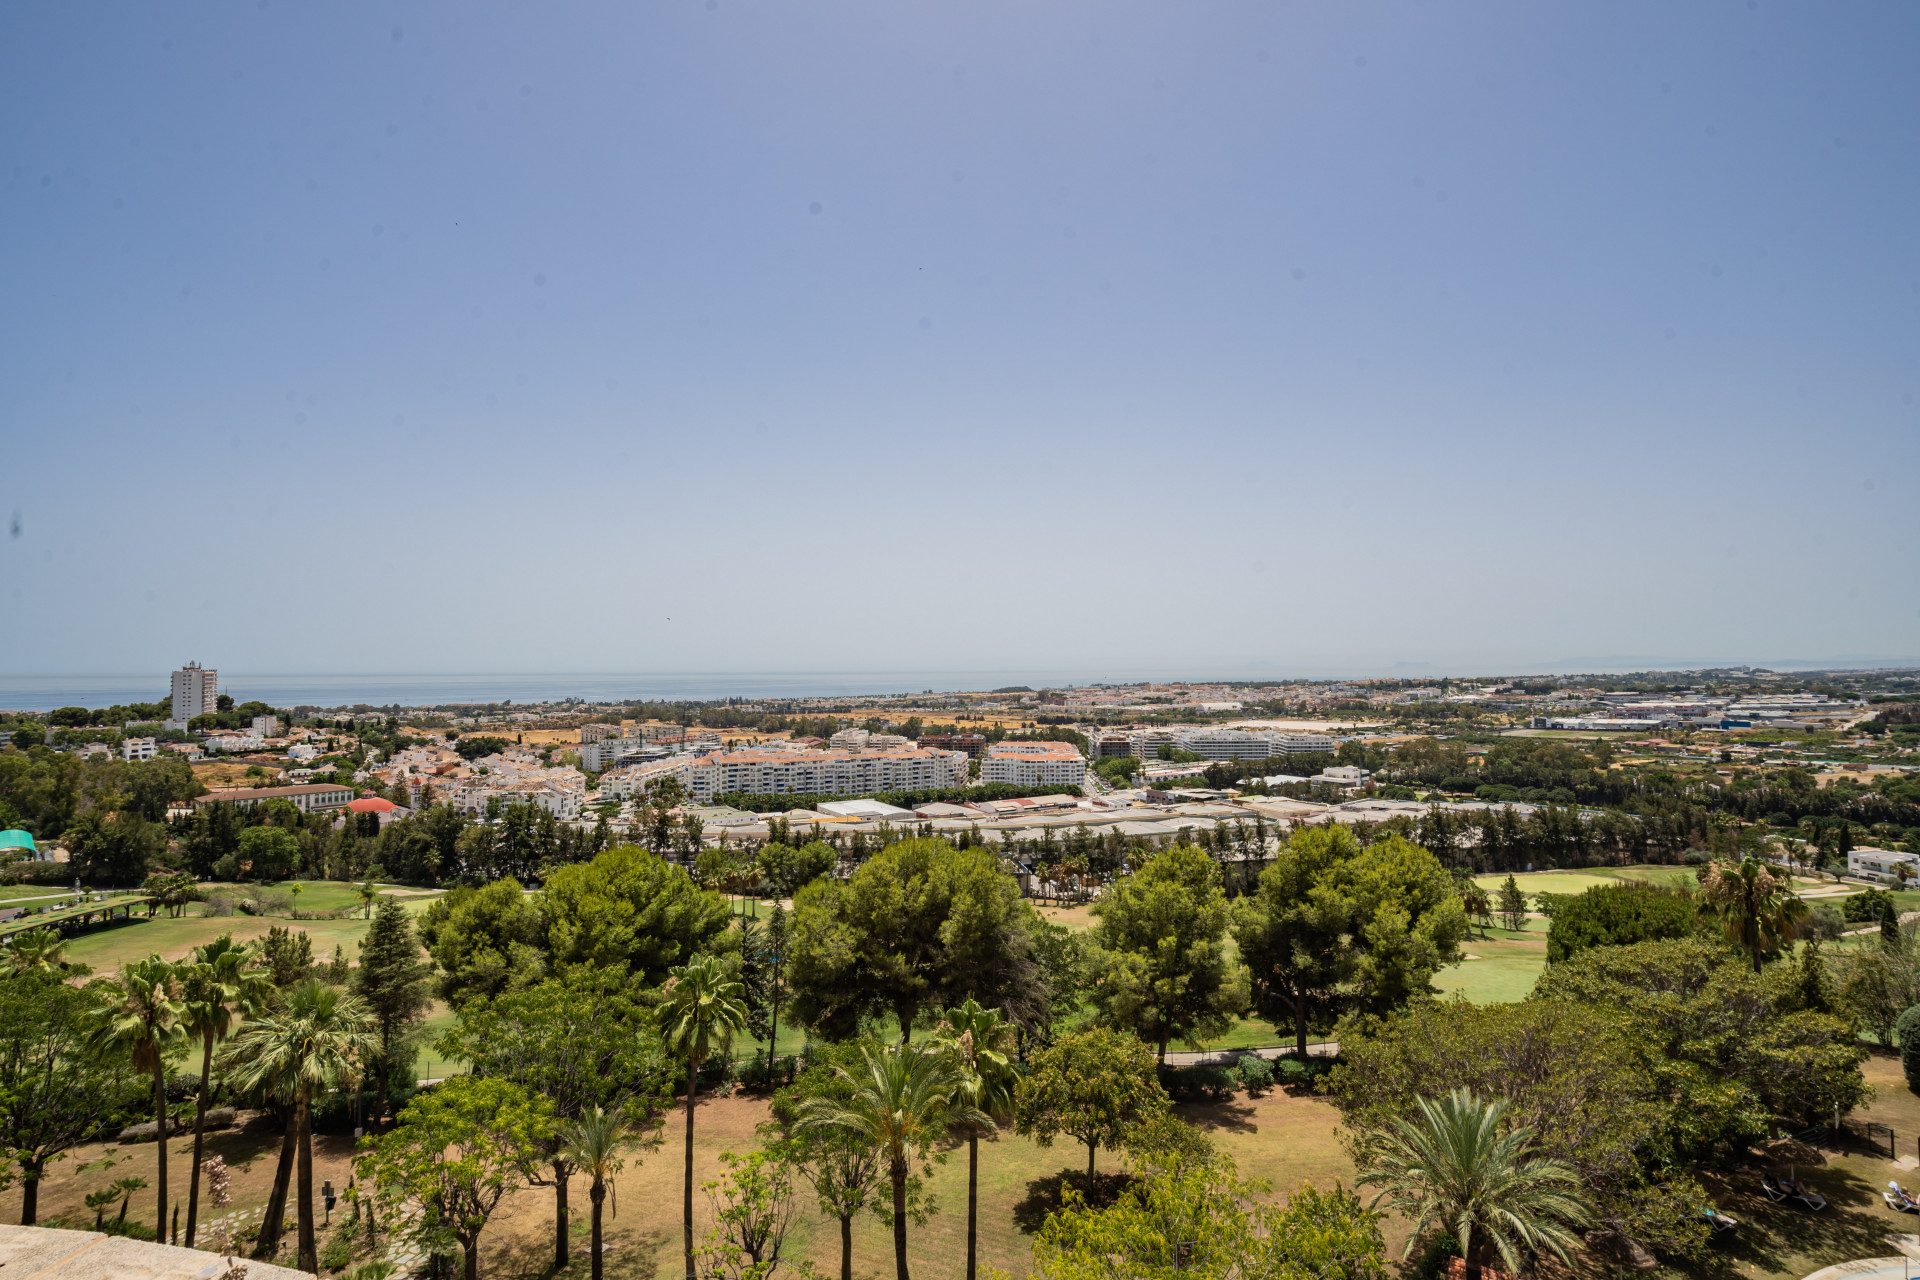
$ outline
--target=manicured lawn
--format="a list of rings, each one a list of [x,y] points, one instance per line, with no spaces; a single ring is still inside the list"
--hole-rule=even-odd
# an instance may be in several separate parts
[[[13,884],[0,886],[0,904],[19,903],[28,900],[40,900],[35,905],[47,905],[58,898],[73,898],[72,889],[46,885]]]
[[[1662,883],[1677,879],[1691,879],[1691,869],[1671,866],[1644,865],[1620,868],[1600,868],[1582,871],[1513,872],[1516,883],[1528,896],[1542,893],[1577,894],[1593,887],[1635,880]],[[1475,877],[1474,883],[1490,894],[1497,894],[1505,882],[1506,874],[1492,874]]]
[[[178,919],[163,914],[150,920],[137,916],[134,920],[79,936],[68,945],[67,958],[92,966],[96,972],[108,971],[128,961],[156,954],[173,961],[185,957],[192,948],[229,933],[240,943],[262,937],[275,925],[310,934],[316,962],[330,961],[336,945],[343,947],[349,962],[357,961],[358,944],[368,928],[368,921],[357,911],[347,919],[297,920],[285,915],[257,916],[241,914],[208,916],[206,903],[195,903]],[[304,881],[298,904],[301,911],[334,911],[359,906],[353,886],[334,882]],[[395,895],[410,913],[418,915],[437,894]],[[205,888],[238,891],[244,886],[208,884]],[[291,881],[270,888],[285,890]]]
[[[336,945],[343,946],[350,962],[357,959],[359,941],[369,924],[363,919],[304,921],[236,914],[227,917],[185,916],[177,919],[161,916],[151,920],[139,919],[75,938],[67,947],[67,959],[91,965],[96,973],[115,969],[125,962],[157,954],[168,960],[183,959],[192,948],[229,933],[238,943],[264,937],[271,927],[279,926],[310,934],[315,962],[330,961]]]

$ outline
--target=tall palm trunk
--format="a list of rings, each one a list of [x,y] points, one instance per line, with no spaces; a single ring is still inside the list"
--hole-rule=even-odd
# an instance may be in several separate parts
[[[969,1152],[966,1280],[976,1280],[977,1202],[978,1134],[969,1128],[968,1136]]]
[[[303,1090],[296,1104],[298,1179],[298,1202],[296,1208],[298,1232],[298,1269],[317,1275],[318,1267],[313,1214],[312,1159],[310,1125],[310,1101]]]
[[[157,1132],[157,1214],[156,1239],[163,1243],[167,1241],[167,1120],[164,1067],[156,1044],[153,1077]]]
[[[591,1247],[590,1280],[602,1280],[602,1206],[606,1193],[606,1186],[603,1179],[595,1178],[590,1192],[591,1206]]]
[[[565,1268],[568,1263],[568,1205],[569,1175],[565,1161],[555,1160],[552,1164],[555,1176],[555,1240],[556,1270]]]
[[[198,1092],[186,1230],[184,1241],[184,1247],[192,1248],[196,1236],[198,1194],[200,1183],[205,1119],[208,1101],[212,1043],[212,1035],[204,1036],[203,1049],[203,1068]]]
[[[280,1239],[284,1229],[284,1212],[297,1144],[297,1133],[293,1117],[288,1117],[273,1185],[257,1236],[253,1257],[257,1260],[271,1260],[278,1252]]]
[[[906,1184],[908,1169],[906,1159],[897,1157],[892,1160],[890,1169],[892,1188],[893,1232],[896,1261],[896,1280],[909,1280],[907,1247]]]
[[[683,1213],[684,1264],[685,1280],[695,1280],[695,1268],[693,1238],[693,1185],[695,1100],[698,1061],[690,1052],[686,1102]]]

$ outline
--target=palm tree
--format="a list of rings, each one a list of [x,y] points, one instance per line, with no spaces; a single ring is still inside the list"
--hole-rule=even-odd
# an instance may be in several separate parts
[[[371,1015],[361,999],[310,979],[286,991],[284,1007],[256,1020],[232,1043],[229,1060],[236,1066],[235,1085],[243,1090],[263,1087],[279,1091],[293,1100],[297,1166],[298,1268],[317,1272],[317,1255],[312,1218],[311,1101],[315,1094],[334,1086],[379,1049]]]
[[[913,1159],[955,1125],[988,1126],[993,1122],[980,1111],[955,1100],[958,1081],[944,1054],[908,1046],[863,1044],[864,1071],[857,1076],[835,1068],[854,1090],[844,1104],[831,1099],[811,1099],[802,1109],[801,1127],[831,1127],[843,1129],[885,1150],[888,1161],[892,1193],[892,1221],[897,1280],[908,1280],[906,1186]]]
[[[96,988],[104,1001],[100,1019],[91,1038],[93,1048],[108,1052],[129,1051],[135,1069],[151,1074],[157,1133],[157,1240],[166,1241],[167,1215],[167,1120],[164,1058],[169,1048],[185,1039],[185,1008],[180,977],[177,967],[155,956],[125,964],[117,977],[101,981]]]
[[[370,920],[373,906],[380,895],[370,878],[356,888],[356,894],[364,911],[365,917]]]
[[[236,945],[229,934],[194,949],[190,963],[181,966],[186,1030],[200,1041],[203,1054],[202,1071],[197,1101],[191,1176],[184,1246],[192,1249],[196,1234],[205,1119],[208,1104],[214,1045],[230,1036],[237,1020],[261,1007],[274,989],[269,977],[255,967],[256,952],[250,947]]]
[[[983,1008],[970,998],[961,1005],[944,1012],[934,1040],[934,1048],[946,1056],[948,1066],[956,1078],[954,1099],[965,1108],[960,1114],[983,1116],[996,1123],[1012,1112],[1014,1075],[1006,1052],[1015,1028],[1003,1020],[1000,1010]],[[981,1134],[989,1129],[963,1120],[960,1125],[967,1137],[969,1152],[967,1254],[966,1280],[976,1280],[978,1142]]]
[[[619,1107],[610,1113],[596,1106],[594,1110],[561,1127],[561,1154],[591,1179],[591,1280],[602,1280],[602,1205],[613,1185],[612,1179],[621,1167],[620,1150],[633,1140],[634,1135],[623,1111]],[[614,1211],[617,1217],[617,1192]]]
[[[1718,920],[1726,940],[1750,954],[1756,975],[1761,971],[1763,955],[1794,939],[1809,910],[1805,902],[1792,893],[1787,881],[1776,877],[1759,861],[1747,856],[1738,866],[1715,860],[1701,881],[1702,913]]]
[[[715,956],[696,956],[688,964],[671,968],[669,981],[664,988],[665,1001],[659,1013],[663,1034],[670,1048],[685,1056],[688,1070],[686,1103],[685,1168],[683,1210],[685,1280],[695,1280],[693,1237],[693,1167],[695,1104],[698,1066],[716,1049],[725,1050],[734,1034],[746,1027],[749,1015],[743,1000],[744,986],[728,979],[721,963]]]
[[[1469,1266],[1488,1253],[1488,1241],[1511,1273],[1521,1270],[1520,1250],[1544,1251],[1567,1263],[1569,1247],[1576,1243],[1572,1230],[1589,1221],[1574,1171],[1561,1161],[1532,1154],[1532,1130],[1520,1126],[1501,1131],[1507,1100],[1479,1097],[1468,1089],[1455,1089],[1439,1102],[1419,1097],[1420,1120],[1398,1119],[1367,1155],[1364,1171],[1355,1184],[1381,1187],[1371,1207],[1386,1205],[1413,1223],[1404,1256],[1411,1257],[1426,1230],[1438,1226],[1454,1235]]]
[[[10,973],[17,974],[31,971],[52,972],[65,972],[64,949],[68,942],[54,928],[42,926],[16,934],[9,945],[7,956],[7,968]]]

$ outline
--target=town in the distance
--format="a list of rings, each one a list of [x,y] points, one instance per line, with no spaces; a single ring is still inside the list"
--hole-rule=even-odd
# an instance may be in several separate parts
[[[178,761],[149,815],[183,833],[209,805],[285,801],[303,815],[350,813],[367,833],[442,808],[464,825],[501,829],[521,806],[549,845],[589,853],[634,836],[686,860],[711,847],[747,849],[794,830],[844,845],[881,839],[881,831],[955,835],[1006,845],[1023,878],[1051,892],[1072,849],[1097,838],[1146,849],[1194,839],[1228,842],[1249,877],[1292,827],[1313,824],[1552,824],[1546,811],[1566,808],[1607,852],[1654,852],[1678,859],[1693,841],[1661,805],[1661,796],[1780,797],[1761,818],[1769,834],[1849,872],[1880,878],[1920,876],[1920,828],[1844,820],[1846,799],[1916,793],[1919,671],[1782,672],[1745,668],[1562,677],[1128,684],[694,702],[273,706],[222,690],[217,670],[190,661],[171,674],[168,696],[148,704],[4,713],[0,728],[11,747],[88,760]],[[15,804],[14,855],[87,867],[96,857]],[[458,843],[439,840],[439,862],[381,869],[428,882],[496,871],[538,879],[538,860],[493,867],[459,865]],[[286,868],[357,878],[368,865]]]

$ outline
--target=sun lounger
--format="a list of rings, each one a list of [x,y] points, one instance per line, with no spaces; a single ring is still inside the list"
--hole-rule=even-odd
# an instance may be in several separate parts
[[[1823,1197],[1807,1189],[1802,1184],[1790,1184],[1785,1188],[1791,1198],[1811,1210],[1823,1210],[1828,1204]]]
[[[1769,1199],[1776,1203],[1782,1202],[1789,1198],[1788,1193],[1775,1184],[1771,1178],[1763,1175],[1761,1182],[1762,1189]]]
[[[1736,1220],[1727,1215],[1721,1213],[1709,1206],[1702,1208],[1702,1214],[1716,1234],[1730,1232],[1736,1229],[1739,1224]]]

